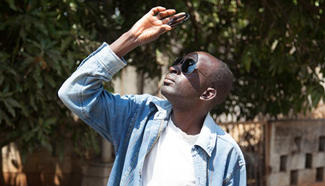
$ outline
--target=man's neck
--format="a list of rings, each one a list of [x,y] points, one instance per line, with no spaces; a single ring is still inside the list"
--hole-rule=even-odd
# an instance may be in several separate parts
[[[181,111],[174,108],[172,114],[171,118],[175,125],[179,128],[184,132],[190,135],[194,135],[200,133],[205,117],[207,113],[202,113],[196,110],[193,110]]]

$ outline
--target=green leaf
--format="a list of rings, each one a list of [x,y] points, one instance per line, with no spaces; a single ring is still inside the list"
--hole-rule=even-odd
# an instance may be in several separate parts
[[[4,80],[4,76],[0,75],[0,86],[1,86]]]
[[[12,10],[17,11],[17,9],[15,5],[15,0],[6,0],[9,5],[9,6]]]
[[[4,120],[6,125],[9,126],[14,126],[14,125],[9,118],[9,117],[6,113],[1,110],[0,111],[0,125],[2,122],[2,120]]]
[[[248,72],[250,72],[251,65],[252,61],[251,57],[247,55],[246,54],[243,58],[243,62],[246,70]]]
[[[7,100],[4,100],[4,103],[6,107],[8,112],[14,117],[16,116],[16,113],[13,107],[10,103],[7,102]]]
[[[49,83],[51,87],[55,88],[57,85],[58,84],[54,81],[52,76],[46,74],[46,79],[48,83]]]
[[[52,118],[46,119],[44,123],[44,125],[48,126],[51,125],[55,124],[57,122],[57,118],[53,117]]]
[[[65,38],[63,41],[62,39],[60,50],[63,51],[64,51],[70,46],[73,39],[72,37],[69,37]]]
[[[7,98],[6,102],[7,101],[11,106],[18,108],[22,108],[21,104],[20,104],[15,100],[12,98]]]
[[[321,85],[319,85],[311,91],[311,95],[312,105],[314,107],[316,107],[324,95],[325,94],[324,89]]]
[[[53,150],[52,146],[47,140],[43,139],[42,141],[41,139],[41,145],[44,147],[51,153]]]
[[[247,49],[246,49],[244,53],[242,58],[242,62],[244,66],[246,71],[249,72],[250,72],[251,64],[252,63],[251,52],[249,48]]]

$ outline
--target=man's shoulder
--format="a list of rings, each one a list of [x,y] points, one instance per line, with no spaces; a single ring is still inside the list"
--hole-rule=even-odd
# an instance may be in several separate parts
[[[165,102],[169,102],[168,101],[159,97],[148,94],[136,94],[134,95],[133,95],[136,99],[140,101],[144,101],[148,104],[150,104],[152,102],[158,104],[164,104]]]
[[[217,127],[219,132],[217,134],[217,143],[218,143],[224,147],[228,149],[230,149],[243,159],[244,157],[241,149],[238,144],[235,140],[230,134],[226,132],[221,128],[219,124],[215,123]]]
[[[217,124],[210,114],[208,114],[204,123],[205,125],[203,129],[203,133],[214,141],[214,135],[215,137],[215,147],[221,149],[222,149],[223,153],[227,152],[232,153],[234,153],[241,157],[243,157],[242,152],[239,146],[232,136],[223,130],[221,126]]]
[[[215,121],[210,114],[208,114],[205,120],[205,121],[207,128],[209,128],[212,133],[216,133],[218,140],[228,146],[238,146],[236,141],[235,141],[231,135],[224,131],[222,127],[217,123]]]
[[[225,146],[228,146],[229,149],[231,149],[230,152],[237,157],[240,165],[246,164],[245,163],[245,159],[242,151],[238,144],[231,135],[225,132],[225,135],[222,135],[218,136],[218,140],[219,138],[221,142],[224,143]]]
[[[224,144],[225,142],[225,145],[232,147],[237,151],[241,152],[241,150],[238,144],[231,135],[225,132],[225,134],[223,135],[218,135],[218,139],[220,139]]]

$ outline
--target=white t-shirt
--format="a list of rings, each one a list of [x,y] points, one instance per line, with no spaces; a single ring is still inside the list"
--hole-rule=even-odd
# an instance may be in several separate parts
[[[192,155],[191,150],[197,139],[200,134],[194,135],[188,135],[180,129],[175,126],[171,119],[170,119],[167,126],[165,130],[161,135],[158,141],[153,148],[146,158],[144,163],[143,172],[143,185],[146,186],[190,186],[195,185],[195,175]]]

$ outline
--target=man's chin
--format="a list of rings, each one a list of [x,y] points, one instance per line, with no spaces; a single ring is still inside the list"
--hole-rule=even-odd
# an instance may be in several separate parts
[[[173,88],[167,85],[163,85],[161,88],[161,94],[168,99],[169,96],[173,95],[173,92],[175,91],[172,90]]]
[[[174,88],[175,87],[167,86],[162,86],[161,89],[161,93],[166,99],[170,101],[181,96],[182,97],[180,94],[181,93]]]

